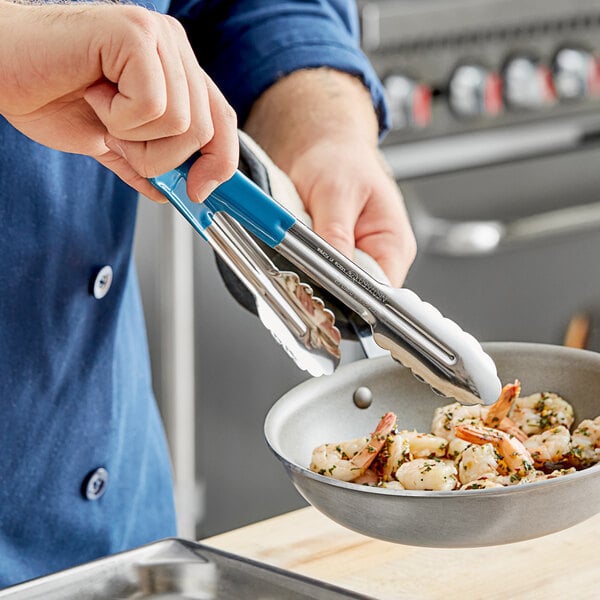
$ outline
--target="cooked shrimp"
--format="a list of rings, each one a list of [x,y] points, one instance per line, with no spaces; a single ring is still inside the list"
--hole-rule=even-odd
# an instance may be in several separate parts
[[[432,458],[436,457],[441,458],[445,457],[449,442],[445,438],[431,434],[424,433],[420,433],[415,430],[412,431],[402,430],[397,435],[408,441],[411,454],[413,458]]]
[[[529,396],[516,398],[509,414],[510,418],[529,436],[538,434],[559,425],[563,425],[568,428],[573,424],[573,407],[557,394],[549,392],[541,392]]]
[[[451,441],[456,437],[453,430],[458,425],[467,425],[495,427],[508,433],[523,441],[526,436],[512,419],[507,416],[521,389],[520,382],[515,379],[515,383],[505,385],[498,400],[493,405],[486,407],[480,405],[464,406],[457,402],[435,409],[431,430],[433,434]]]
[[[448,444],[447,439],[428,434],[404,430],[388,436],[385,443],[374,464],[376,472],[381,473],[381,481],[388,481],[393,478],[398,468],[407,461],[416,458],[445,458]]]
[[[461,483],[466,484],[479,479],[485,475],[491,473],[497,473],[498,465],[498,457],[492,443],[485,443],[481,445],[475,444],[469,445],[461,454],[458,463],[458,476]]]
[[[596,463],[600,461],[600,415],[593,420],[587,419],[582,421],[573,432],[571,436],[571,460],[575,466],[585,467]]]
[[[377,486],[379,482],[379,477],[377,473],[371,469],[367,469],[365,472],[354,479],[353,482],[360,485]]]
[[[473,490],[504,487],[509,485],[508,478],[499,476],[494,472],[490,472],[461,486],[459,490]]]
[[[403,485],[398,481],[394,480],[390,480],[392,481],[383,482],[381,485],[382,488],[396,490],[403,490],[405,489]]]
[[[527,434],[521,430],[515,422],[509,417],[505,417],[501,422],[498,429],[514,437],[520,441],[523,442],[528,438]]]
[[[435,410],[431,428],[432,434],[445,439],[451,442],[455,437],[454,430],[457,425],[461,424],[480,425],[482,422],[482,405],[465,406],[457,402],[434,409]]]
[[[460,425],[455,428],[456,436],[467,441],[477,444],[483,444],[488,443],[492,444],[504,463],[510,476],[511,481],[515,483],[523,479],[530,479],[535,473],[532,457],[520,441],[506,433],[493,428],[472,426],[473,425]]]
[[[370,438],[363,437],[346,442],[324,444],[313,450],[310,469],[322,475],[330,476],[343,481],[353,481],[365,473],[385,443],[387,436],[392,432],[396,425],[396,417],[394,413],[388,412],[382,418]]]
[[[379,483],[392,480],[397,469],[404,462],[412,459],[408,442],[400,436],[391,432],[387,437],[381,450],[372,464],[371,468],[379,477]]]
[[[396,478],[406,490],[427,490],[446,491],[455,489],[458,483],[456,466],[451,461],[434,458],[435,459],[416,459],[403,463],[396,472]]]
[[[339,443],[330,443],[321,445],[313,450],[310,469],[322,475],[328,475],[346,481],[351,481],[360,475],[361,471],[360,467],[353,464],[350,459],[358,454],[369,442],[369,437],[362,437]]]
[[[447,450],[447,458],[451,459],[458,463],[463,451],[471,445],[470,443],[464,440],[457,438],[455,438],[449,442]]]
[[[535,467],[540,467],[547,463],[559,463],[568,459],[571,454],[571,435],[568,429],[562,425],[558,426],[527,438],[523,443],[533,458]]]
[[[313,451],[310,469],[333,478],[362,485],[377,486],[392,490],[473,490],[506,486],[556,478],[600,462],[600,416],[582,421],[572,434],[569,429],[573,421],[573,410],[570,404],[557,394],[546,392],[519,397],[521,387],[518,379],[503,387],[497,402],[490,406],[464,406],[457,402],[435,409],[430,434],[414,430],[397,431],[397,418],[392,412],[384,415],[371,435],[343,442],[323,444]]]

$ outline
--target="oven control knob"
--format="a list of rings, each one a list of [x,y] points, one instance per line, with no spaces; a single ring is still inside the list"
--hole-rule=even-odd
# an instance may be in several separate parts
[[[431,89],[426,85],[403,75],[389,75],[383,81],[386,98],[390,115],[392,129],[420,128],[425,127],[431,122]]]
[[[529,109],[542,108],[553,105],[556,101],[556,94],[551,70],[547,66],[532,58],[523,56],[513,58],[506,64],[504,72],[504,91],[506,103],[511,107]]]
[[[487,115],[494,116],[500,113],[503,109],[502,86],[502,80],[498,73],[493,72],[479,65],[465,64],[455,70],[449,82],[448,91],[448,99],[451,109],[460,116],[471,117]]]
[[[557,52],[554,61],[554,83],[559,99],[576,99],[600,94],[600,62],[593,54],[585,50],[573,48],[563,48]]]

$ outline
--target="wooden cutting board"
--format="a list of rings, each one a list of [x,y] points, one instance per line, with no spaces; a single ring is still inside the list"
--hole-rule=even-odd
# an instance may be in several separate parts
[[[511,600],[515,599],[540,600],[600,600],[600,515],[568,530],[533,540],[500,546],[472,549],[434,549],[400,545],[374,540],[345,529],[309,507],[210,538],[204,539],[201,543],[383,600],[479,600]],[[552,519],[552,507],[548,506],[548,518]]]

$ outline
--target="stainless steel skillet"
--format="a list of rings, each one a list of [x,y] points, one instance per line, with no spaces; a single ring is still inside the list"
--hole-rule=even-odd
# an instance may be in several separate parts
[[[325,379],[307,381],[284,395],[271,409],[266,418],[265,433],[268,444],[280,460],[296,488],[310,504],[338,523],[365,535],[393,542],[420,546],[443,547],[474,547],[509,543],[546,535],[572,526],[600,512],[600,465],[561,478],[503,488],[466,491],[438,492],[399,491],[367,487],[339,481],[313,473],[307,468],[313,448],[326,442],[342,441],[368,434],[383,414],[390,409],[397,414],[400,427],[429,431],[434,408],[450,402],[436,396],[425,386],[419,385],[407,370],[399,370],[391,359],[385,357],[359,361],[339,368],[337,372]],[[507,382],[518,377],[523,385],[523,395],[541,391],[555,391],[571,402],[575,409],[575,423],[600,415],[600,354],[557,346],[516,343],[493,343],[484,346],[496,363],[501,380]],[[357,389],[366,386],[373,396],[369,408],[358,408],[354,401]],[[369,394],[358,393],[362,401]]]

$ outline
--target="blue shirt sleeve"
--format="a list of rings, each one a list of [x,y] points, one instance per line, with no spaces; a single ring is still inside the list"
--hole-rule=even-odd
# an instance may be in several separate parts
[[[355,1],[345,0],[173,0],[170,13],[182,21],[201,65],[214,80],[237,112],[240,124],[244,122],[253,103],[263,91],[283,76],[299,69],[326,66],[358,76],[370,92],[379,119],[380,135],[384,134],[389,125],[381,83],[369,61],[360,48],[358,16]]]

